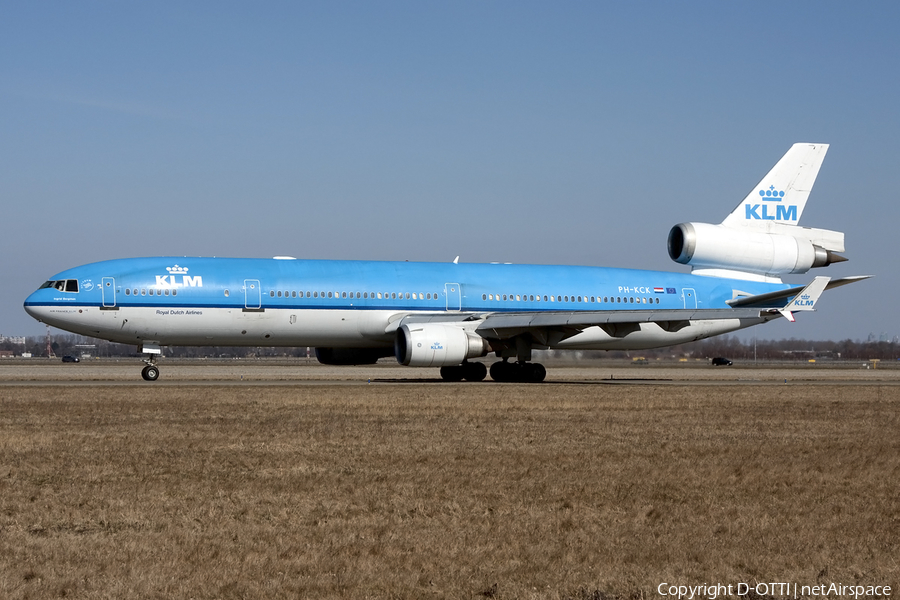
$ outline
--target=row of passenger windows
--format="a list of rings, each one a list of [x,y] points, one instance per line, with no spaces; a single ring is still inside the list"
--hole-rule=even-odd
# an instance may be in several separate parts
[[[269,292],[270,297],[298,298],[317,298],[370,299],[392,299],[435,300],[439,297],[437,293],[383,292],[361,292],[289,291],[273,290]],[[225,289],[225,297],[229,296],[229,291]]]
[[[152,296],[156,295],[161,297],[162,295],[169,296],[170,294],[170,289],[168,288],[163,289],[145,288],[138,289],[138,288],[131,289],[131,288],[124,289],[125,295],[143,296],[147,295]],[[177,289],[173,288],[171,290],[171,295],[173,296],[177,295]]]
[[[570,302],[652,304],[660,304],[659,298],[650,297],[574,296],[563,295],[553,296],[510,294],[482,294],[482,300],[495,301],[504,301],[555,302],[566,303]],[[273,298],[305,298],[378,299],[400,299],[427,300],[438,299],[438,294],[407,292],[394,293],[384,292],[356,292],[294,291],[270,290],[269,295]],[[229,291],[225,290],[225,296],[229,296]]]
[[[508,294],[483,294],[481,299],[491,301],[498,300],[496,301],[563,302],[618,303],[659,304],[660,302],[659,297],[618,297],[606,296],[602,297],[598,296],[571,296],[565,295],[551,296]]]

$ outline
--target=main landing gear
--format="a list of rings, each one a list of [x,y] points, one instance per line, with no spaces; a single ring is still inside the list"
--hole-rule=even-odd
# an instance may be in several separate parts
[[[461,365],[453,366],[445,366],[440,369],[441,376],[444,381],[455,382],[463,380],[475,382],[484,380],[487,374],[487,367],[482,363],[464,361]]]
[[[491,377],[494,381],[503,382],[538,383],[543,382],[546,376],[546,370],[544,366],[538,363],[531,363],[522,361],[511,363],[505,357],[503,360],[492,364],[490,370]]]
[[[499,382],[539,383],[543,382],[546,376],[546,369],[540,363],[518,362],[509,362],[506,358],[501,361],[492,364],[490,368],[490,375],[493,380]],[[481,362],[465,362],[460,365],[441,367],[440,372],[443,380],[449,382],[458,382],[463,380],[475,382],[484,381],[489,369]]]

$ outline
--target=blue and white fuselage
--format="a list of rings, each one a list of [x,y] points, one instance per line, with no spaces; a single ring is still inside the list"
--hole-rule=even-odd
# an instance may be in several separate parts
[[[530,362],[532,349],[647,349],[697,340],[811,310],[824,290],[858,280],[818,277],[806,286],[792,287],[782,283],[781,275],[802,273],[843,260],[843,233],[797,226],[827,148],[824,144],[796,144],[721,224],[683,223],[671,228],[667,247],[672,260],[692,266],[691,274],[594,267],[525,265],[305,260],[284,257],[272,259],[159,257],[112,260],[80,266],[56,274],[24,301],[27,312],[40,321],[75,333],[138,346],[145,354],[159,354],[164,345],[235,346],[315,346],[319,360],[331,364],[365,364],[393,354],[402,365],[440,367],[444,379],[483,380],[487,371],[483,363],[468,360],[494,353],[502,361],[491,366],[491,378],[502,381],[543,381],[545,369]],[[143,374],[145,379],[157,379],[159,371],[151,357]]]
[[[726,303],[738,294],[753,295],[785,289],[787,285],[703,277],[675,273],[592,267],[525,265],[262,259],[161,257],[111,260],[69,269],[51,277],[52,284],[35,291],[25,302],[26,311],[40,321],[76,333],[128,344],[189,345],[311,346],[350,348],[394,347],[395,322],[412,315],[472,315],[582,313],[629,311],[658,312],[689,309],[732,309]],[[732,331],[755,323],[734,319],[703,320],[677,331],[666,331],[649,323],[623,337],[612,336],[596,325],[557,342],[551,347],[604,349],[645,348],[675,344]]]

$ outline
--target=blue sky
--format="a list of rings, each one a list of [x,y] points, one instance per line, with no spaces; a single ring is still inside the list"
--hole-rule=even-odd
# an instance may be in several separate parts
[[[848,262],[789,279],[801,283],[816,275],[874,274],[877,278],[825,294],[817,313],[751,330],[763,338],[864,339],[870,333],[900,335],[895,303],[900,291],[896,262],[900,173],[900,38],[895,34],[900,8],[896,3],[780,2],[609,3],[429,2],[204,3],[38,2],[0,4],[0,204],[2,208],[0,334],[34,335],[44,330],[21,310],[23,298],[49,276],[68,267],[109,258],[154,255],[194,255],[448,261],[580,264],[685,271],[666,256],[666,235],[676,222],[720,222],[795,141],[832,144],[801,224],[846,232]]]

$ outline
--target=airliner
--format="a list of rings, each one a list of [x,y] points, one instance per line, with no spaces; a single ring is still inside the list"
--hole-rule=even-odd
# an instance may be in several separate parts
[[[315,346],[318,361],[332,365],[374,364],[380,358],[394,356],[400,364],[412,367],[438,367],[444,381],[482,381],[489,373],[485,363],[474,359],[493,354],[497,359],[489,368],[491,379],[501,382],[542,382],[547,370],[531,358],[535,349],[636,350],[668,346],[707,338],[813,310],[822,292],[866,277],[835,279],[819,276],[804,286],[787,285],[781,278],[844,261],[844,233],[797,225],[828,148],[826,144],[796,143],[735,209],[720,224],[680,223],[668,234],[668,253],[674,261],[691,267],[690,274],[600,267],[502,264],[399,262],[237,258],[165,257],[108,260],[65,270],[51,277],[25,300],[24,309],[37,320],[69,332],[136,346],[145,357],[142,378],[151,382],[159,378],[158,360],[164,346]]]

